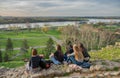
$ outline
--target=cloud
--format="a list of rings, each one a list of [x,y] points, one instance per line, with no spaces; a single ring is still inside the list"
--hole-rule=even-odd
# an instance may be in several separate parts
[[[120,5],[120,1],[118,0],[0,0],[0,15],[6,15],[23,16],[95,16],[93,15],[99,16],[103,16],[107,15],[114,16],[120,16],[120,8],[119,10]]]

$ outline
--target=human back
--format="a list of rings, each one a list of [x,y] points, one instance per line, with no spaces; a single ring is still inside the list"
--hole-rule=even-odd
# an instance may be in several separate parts
[[[80,62],[82,62],[84,59],[84,57],[81,50],[80,50],[76,44],[74,44],[73,47],[74,52],[75,56],[75,59]]]
[[[81,50],[84,57],[84,61],[88,62],[90,58],[90,56],[87,50],[82,43],[79,43],[78,46],[80,50]]]
[[[41,60],[40,56],[38,56],[37,51],[36,49],[32,49],[32,55],[29,62],[29,66],[33,68],[35,68],[39,67],[40,60]]]
[[[59,62],[63,62],[64,60],[64,56],[60,45],[59,44],[56,46],[56,50],[54,54],[55,59],[59,61]]]

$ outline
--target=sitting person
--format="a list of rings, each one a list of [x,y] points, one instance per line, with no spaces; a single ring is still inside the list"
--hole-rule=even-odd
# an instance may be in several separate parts
[[[73,49],[74,53],[68,55],[68,60],[69,60],[74,64],[76,64],[84,68],[89,68],[90,66],[90,64],[86,62],[84,62],[84,57],[81,50],[79,49],[78,45],[74,44],[73,47]]]
[[[53,52],[50,56],[51,61],[55,64],[61,64],[64,60],[64,56],[62,52],[61,46],[59,44],[56,46],[56,50],[54,54]]]
[[[83,45],[82,43],[79,43],[78,46],[80,50],[81,50],[84,57],[84,61],[87,62],[89,61],[90,57],[90,56],[87,51],[87,50]]]
[[[43,59],[43,55],[40,55],[40,57],[37,53],[37,50],[36,49],[32,49],[32,57],[30,59],[28,64],[27,65],[27,69],[26,73],[28,73],[30,71],[34,73],[40,71],[41,67],[43,70],[45,68],[49,68],[50,66],[50,64],[47,64],[45,60]]]
[[[73,54],[73,46],[72,45],[68,45],[66,48],[66,51],[64,55],[64,60],[67,61],[67,55],[71,54],[72,52]]]

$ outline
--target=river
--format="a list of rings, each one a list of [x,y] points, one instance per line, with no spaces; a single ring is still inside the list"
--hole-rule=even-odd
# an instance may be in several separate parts
[[[45,25],[50,26],[65,26],[69,24],[70,25],[75,25],[76,23],[76,21],[66,21],[64,22],[44,22],[32,23],[26,24],[28,23],[24,23],[12,24],[0,24],[0,29],[3,28],[9,28],[11,26],[17,26],[23,28],[27,28],[28,25],[30,25],[33,29],[36,25],[37,26],[41,27]],[[90,20],[86,22],[89,23],[95,23],[102,22],[106,23],[113,22],[120,22],[120,19],[87,19]],[[78,20],[77,22],[79,22]]]

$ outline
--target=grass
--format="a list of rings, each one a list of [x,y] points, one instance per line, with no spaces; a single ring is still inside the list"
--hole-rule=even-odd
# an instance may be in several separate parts
[[[0,34],[0,46],[1,48],[5,48],[6,46],[7,38],[11,38],[11,39],[13,43],[13,47],[16,48],[21,47],[22,43],[23,38],[24,39],[27,39],[29,47],[30,46],[42,46],[46,45],[46,43],[49,38],[49,37],[42,33],[43,32],[39,32],[33,31],[29,32],[25,30],[24,33],[19,33],[17,36],[14,32],[10,31],[2,32]],[[49,30],[46,34],[54,36],[57,38],[60,38],[60,32],[56,30]]]
[[[40,37],[36,38],[27,38],[28,44],[30,46],[44,46],[47,41],[49,38],[50,37]],[[13,47],[16,48],[21,47],[23,39],[11,39],[13,44]],[[6,47],[7,39],[0,39],[1,47],[1,48],[5,48]]]
[[[20,32],[19,31],[18,36],[15,32],[11,31],[5,31],[0,33],[0,37],[1,39],[12,38],[23,38],[26,37],[24,38],[29,37],[43,37],[45,35],[41,33],[43,32],[39,32],[33,31],[29,32],[25,30],[24,29],[24,33]]]
[[[55,30],[50,30],[52,31],[48,31],[47,34],[49,34],[59,39],[60,39],[60,35],[61,33],[59,31]]]
[[[42,33],[44,32],[38,32],[34,30],[33,30],[30,32],[29,32],[26,30],[24,30],[23,33],[21,32],[18,33],[18,36],[15,32],[11,31],[0,31],[0,48],[5,49],[7,40],[7,38],[11,38],[11,39],[13,43],[13,47],[16,48],[20,48],[22,44],[22,40],[25,39],[27,39],[28,43],[28,44],[30,47],[39,46],[45,46],[47,41],[48,41],[49,37],[44,34]],[[31,49],[29,49],[28,52],[24,53],[22,54],[24,55],[20,55],[16,57],[9,62],[4,62],[0,63],[0,67],[2,66],[6,67],[13,68],[17,67],[22,66],[25,64],[23,61],[24,58],[30,58],[31,54]],[[59,38],[60,32],[59,32],[56,30],[49,30],[46,34],[54,36],[58,38]],[[9,57],[13,57],[20,53],[20,50],[15,50],[12,52],[12,56]],[[37,48],[38,52],[38,54],[42,54],[43,52],[43,50],[42,52],[43,48]],[[4,51],[2,51],[2,57],[4,57]]]
[[[113,47],[115,46],[107,48],[101,48],[103,49],[96,52],[89,52],[91,56],[91,59],[94,60],[98,59],[107,60],[115,60],[120,59],[120,48],[118,47]]]
[[[1,68],[2,66],[8,68],[6,67],[10,68],[14,68],[22,66],[26,63],[22,61],[12,61],[8,62],[4,62],[0,63]]]
[[[49,37],[42,33],[43,32],[30,31],[32,32],[24,31],[24,33],[19,32],[19,33],[17,36],[16,33],[8,31],[9,32],[1,32],[0,35],[0,46],[1,48],[5,48],[7,39],[8,37],[12,39],[14,48],[17,47],[21,47],[22,41],[22,39],[26,38],[28,42],[28,45],[32,47],[37,46],[42,46],[46,45],[46,43]],[[112,46],[114,47],[109,47],[103,48],[100,50],[96,52],[89,52],[91,56],[91,59],[94,60],[98,59],[107,60],[111,60],[120,59],[120,48],[116,47]],[[25,64],[22,59],[26,57],[26,58],[30,58],[31,54],[31,50],[29,49],[27,53],[24,54],[26,55],[16,57],[13,61],[8,62],[4,62],[0,63],[0,67],[2,66],[6,67],[13,68],[17,67],[22,66]],[[60,35],[61,33],[59,31],[55,30],[49,30],[46,34],[54,36],[59,39],[60,39]],[[13,56],[14,56],[19,52],[21,51],[19,50],[14,50],[13,52]],[[38,50],[38,54],[39,54],[43,53],[41,48],[36,49]],[[61,48],[64,50],[64,47]],[[114,69],[117,70],[117,68]],[[103,64],[105,64],[104,62]]]

